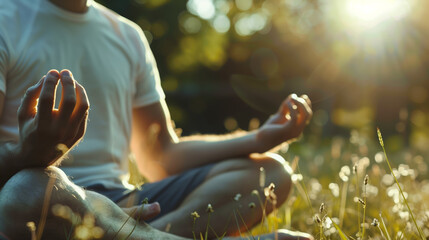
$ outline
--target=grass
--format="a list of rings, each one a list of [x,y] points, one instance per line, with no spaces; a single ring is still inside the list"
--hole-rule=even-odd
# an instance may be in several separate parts
[[[291,197],[295,200],[292,205],[284,205],[280,211],[287,213],[292,212],[292,224],[283,222],[280,226],[290,225],[295,229],[311,233],[318,239],[425,239],[429,234],[429,210],[426,203],[429,198],[429,183],[427,179],[427,165],[422,154],[413,149],[394,151],[395,163],[389,161],[383,140],[380,132],[378,132],[380,145],[375,141],[365,139],[352,143],[343,138],[339,141],[332,141],[331,149],[326,149],[316,153],[301,162],[311,161],[318,166],[305,169],[301,176],[293,179],[303,179],[295,183],[296,190]],[[328,217],[316,214],[317,218],[314,218],[314,209],[324,203]],[[306,154],[298,148],[284,155],[288,159],[292,159],[294,154]],[[355,169],[353,171],[343,169]],[[300,171],[295,173],[301,175]]]
[[[286,228],[310,233],[318,239],[425,239],[429,234],[429,211],[426,202],[429,197],[428,165],[425,160],[425,154],[412,149],[405,149],[392,151],[394,162],[389,160],[384,142],[380,131],[378,130],[379,143],[363,136],[358,141],[349,141],[344,138],[335,138],[331,141],[320,144],[309,141],[303,141],[282,155],[288,160],[301,158],[300,162],[294,160],[296,167],[295,172],[292,178],[295,186],[287,202],[267,217],[263,211],[264,216],[260,225],[239,234],[254,240],[256,235],[267,233],[280,228]],[[276,200],[274,186],[262,188],[270,183],[265,183],[265,171],[261,169],[259,179],[262,191],[270,200],[263,201],[256,190],[252,193],[258,196],[258,201],[249,208],[263,208]],[[209,231],[213,231],[210,226],[210,214],[213,210],[210,204],[207,209],[209,214],[205,233],[197,235],[193,230],[193,238],[206,240]],[[36,230],[33,222],[27,226],[32,234],[32,239],[39,239],[43,228],[40,223]],[[237,225],[245,222],[238,208],[234,213],[235,220]],[[196,221],[200,221],[198,213],[191,213],[191,222],[194,226]],[[69,239],[85,239],[76,236],[79,225]],[[240,196],[236,195],[235,201],[239,202]]]

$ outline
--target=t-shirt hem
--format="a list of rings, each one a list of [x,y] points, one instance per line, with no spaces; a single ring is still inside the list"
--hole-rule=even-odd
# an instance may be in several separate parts
[[[159,102],[164,99],[165,99],[165,95],[163,94],[161,95],[156,95],[158,96],[150,95],[152,96],[147,96],[144,98],[138,99],[134,101],[133,106],[135,108],[146,106]]]

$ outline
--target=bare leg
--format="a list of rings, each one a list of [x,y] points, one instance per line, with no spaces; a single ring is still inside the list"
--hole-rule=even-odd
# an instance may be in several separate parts
[[[221,162],[214,166],[207,176],[205,182],[190,194],[176,210],[151,223],[151,225],[158,229],[164,229],[167,225],[171,226],[171,233],[186,237],[192,237],[193,224],[190,214],[196,210],[201,216],[197,221],[194,228],[197,236],[199,236],[200,232],[204,234],[206,230],[208,215],[206,211],[208,203],[213,206],[214,212],[210,214],[210,225],[216,233],[220,236],[225,232],[229,235],[236,235],[238,231],[237,223],[241,231],[245,231],[245,227],[237,211],[239,212],[249,228],[260,222],[262,218],[262,209],[259,203],[258,197],[251,194],[252,190],[258,190],[263,202],[265,202],[265,197],[259,186],[260,167],[264,167],[266,174],[266,184],[274,183],[276,187],[274,192],[277,196],[277,207],[284,203],[290,191],[291,185],[291,181],[290,176],[284,165],[284,160],[277,155],[273,156],[260,155],[254,156],[250,159],[234,159]],[[267,214],[273,210],[272,205],[268,204],[266,208]],[[238,201],[234,201],[234,196],[239,193],[242,198]],[[247,206],[253,202],[257,207],[252,209]],[[215,238],[213,231],[209,231],[210,237]]]
[[[42,239],[72,239],[67,235],[74,236],[78,231],[79,226],[83,226],[103,232],[102,239],[124,239],[129,235],[129,239],[184,239],[154,229],[144,223],[138,223],[127,215],[122,209],[108,199],[96,193],[84,190],[71,183],[63,172],[57,168],[51,167],[45,170],[41,169],[30,169],[21,171],[8,181],[0,193],[0,233],[10,239],[31,239],[31,234],[26,226],[28,222],[34,222],[37,229],[37,235],[43,228]]]
[[[0,239],[31,239],[31,233],[26,226],[28,222],[34,222],[37,228],[35,235],[39,234],[41,239],[72,239],[78,232],[78,227],[96,230],[102,230],[102,239],[149,239],[182,240],[186,239],[157,230],[142,222],[137,222],[126,214],[122,209],[105,197],[99,194],[81,189],[69,181],[67,177],[60,169],[53,167],[45,169],[29,169],[21,171],[10,179],[0,192]],[[289,233],[280,230],[277,234],[280,239],[293,239]],[[274,234],[261,235],[259,239],[274,239]],[[308,239],[308,235],[302,235],[302,239]],[[95,234],[95,231],[87,231],[91,234]],[[223,238],[228,239],[242,239],[240,238]],[[73,214],[76,218],[71,217]]]

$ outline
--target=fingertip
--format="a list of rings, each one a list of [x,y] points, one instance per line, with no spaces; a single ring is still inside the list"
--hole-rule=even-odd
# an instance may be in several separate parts
[[[307,104],[311,107],[312,102],[311,101],[311,100],[308,95],[304,94],[300,97],[305,100]]]
[[[62,76],[66,76],[73,77],[73,76],[72,72],[68,69],[63,69],[62,71],[61,69],[60,75]]]
[[[54,69],[50,69],[52,70],[49,70],[47,74],[44,76],[49,76],[59,78],[60,76],[59,72],[57,71],[59,70]]]

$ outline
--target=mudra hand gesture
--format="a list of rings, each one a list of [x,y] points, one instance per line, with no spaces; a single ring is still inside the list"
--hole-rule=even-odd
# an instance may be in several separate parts
[[[305,127],[309,122],[312,116],[311,101],[307,95],[303,95],[299,97],[295,94],[290,94],[280,106],[277,112],[266,121],[257,132],[257,138],[260,148],[260,152],[265,152],[285,142],[291,142],[301,135]]]
[[[60,73],[56,70],[50,70],[38,83],[27,90],[18,110],[18,115],[20,136],[20,140],[18,144],[19,150],[19,154],[27,161],[18,163],[23,167],[46,167],[53,164],[65,154],[70,149],[80,141],[84,135],[86,128],[89,106],[89,102],[85,90],[73,77],[69,70],[64,70]],[[61,100],[58,109],[54,109],[56,90],[59,80],[62,86]]]

